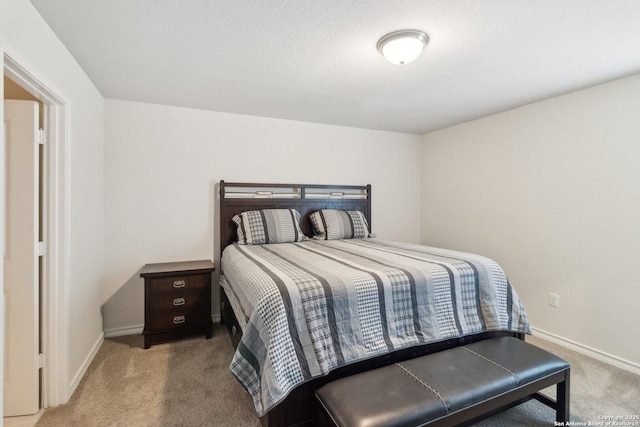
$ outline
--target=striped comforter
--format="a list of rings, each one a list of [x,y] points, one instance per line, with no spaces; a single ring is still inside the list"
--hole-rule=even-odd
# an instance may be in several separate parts
[[[231,370],[252,397],[257,413],[262,415],[283,400],[294,387],[312,378],[324,375],[337,367],[392,351],[424,343],[486,331],[500,330],[530,333],[530,326],[520,300],[500,267],[489,259],[476,255],[431,247],[373,239],[355,239],[262,245],[258,246],[231,245],[223,252],[221,281],[244,333],[231,364]]]

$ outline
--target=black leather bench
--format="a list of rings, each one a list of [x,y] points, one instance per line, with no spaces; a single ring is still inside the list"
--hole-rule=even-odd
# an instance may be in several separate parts
[[[386,426],[448,426],[469,424],[530,399],[534,398],[556,410],[556,422],[569,422],[569,390],[570,366],[566,361],[544,350],[513,337],[500,337],[450,349],[368,371],[331,382],[316,390],[319,426],[361,427]],[[540,389],[557,384],[557,397],[555,401],[539,393]]]

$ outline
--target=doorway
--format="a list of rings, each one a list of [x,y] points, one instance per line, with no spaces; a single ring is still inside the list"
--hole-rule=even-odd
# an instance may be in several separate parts
[[[40,341],[41,391],[39,398],[39,407],[45,408],[67,402],[70,394],[68,368],[69,337],[68,268],[68,220],[67,119],[67,103],[52,91],[30,72],[5,53],[3,57],[3,80],[5,76],[36,99],[41,106],[40,120],[45,132],[39,171],[42,178],[40,204],[41,208],[40,239],[44,243],[41,247],[44,255],[40,257]],[[6,196],[2,189],[3,206],[6,210]],[[3,226],[7,226],[5,218]]]
[[[41,172],[40,117],[41,104],[22,91],[5,76],[4,123],[4,136],[2,140],[2,176],[5,198],[5,237],[3,246],[4,318],[4,351],[3,400],[5,416],[24,416],[37,414],[41,407],[41,380],[40,376],[41,324],[41,266],[39,250],[41,235],[41,190],[42,176]]]

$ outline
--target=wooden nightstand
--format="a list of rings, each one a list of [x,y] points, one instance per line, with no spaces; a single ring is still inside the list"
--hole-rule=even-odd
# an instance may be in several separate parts
[[[145,307],[144,348],[146,349],[155,344],[197,333],[204,333],[207,339],[212,338],[211,299],[211,274],[215,269],[213,263],[209,260],[149,264],[145,265],[140,273],[145,283]]]

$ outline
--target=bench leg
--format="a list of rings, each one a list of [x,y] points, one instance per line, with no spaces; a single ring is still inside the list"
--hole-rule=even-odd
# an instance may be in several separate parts
[[[568,368],[565,372],[565,380],[557,384],[556,389],[557,389],[556,408],[556,421],[560,422],[564,424],[570,420],[570,371]]]

